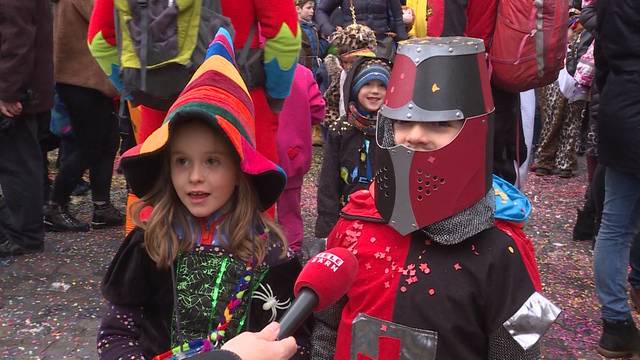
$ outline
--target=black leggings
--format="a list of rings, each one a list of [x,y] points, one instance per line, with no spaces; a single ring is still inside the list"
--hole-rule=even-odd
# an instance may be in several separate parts
[[[58,83],[56,89],[61,100],[67,108],[70,117],[74,140],[74,147],[66,156],[60,167],[59,172],[55,180],[51,200],[60,205],[67,205],[71,193],[86,169],[90,169],[90,182],[93,201],[109,201],[114,161],[119,142],[117,122],[113,110],[113,100],[94,89]]]

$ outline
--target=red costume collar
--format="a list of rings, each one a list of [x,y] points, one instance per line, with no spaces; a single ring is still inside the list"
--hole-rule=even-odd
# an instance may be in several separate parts
[[[375,199],[373,195],[374,184],[373,181],[368,190],[360,190],[349,195],[349,200],[341,212],[341,216],[348,219],[359,219],[372,222],[384,222],[382,217],[378,211],[375,204]]]

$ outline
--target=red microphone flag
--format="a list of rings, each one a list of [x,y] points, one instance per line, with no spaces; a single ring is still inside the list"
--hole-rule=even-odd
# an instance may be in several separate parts
[[[314,291],[318,297],[318,302],[313,311],[319,311],[336,302],[347,292],[355,280],[358,269],[358,262],[354,255],[348,250],[344,248],[333,248],[318,254],[309,260],[300,273],[295,284],[294,291],[295,296],[298,296],[298,292],[305,287]]]

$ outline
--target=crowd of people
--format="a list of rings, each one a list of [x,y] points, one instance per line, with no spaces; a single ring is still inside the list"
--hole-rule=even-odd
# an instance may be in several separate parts
[[[438,1],[406,0],[217,0],[187,1],[67,0],[6,0],[0,12],[0,257],[22,256],[44,250],[45,231],[82,232],[109,227],[124,237],[100,285],[106,306],[96,340],[99,359],[177,359],[208,352],[212,359],[343,359],[361,357],[384,359],[540,359],[540,340],[562,311],[543,295],[534,248],[524,228],[532,208],[522,191],[529,170],[537,176],[574,177],[578,171],[578,155],[586,155],[588,185],[583,208],[577,210],[573,240],[593,242],[595,286],[602,312],[602,333],[596,352],[608,358],[640,356],[640,333],[633,320],[628,298],[640,310],[640,24],[640,7],[632,0],[573,0],[561,12],[562,27],[537,29],[560,37],[565,66],[553,80],[521,94],[492,79],[501,68],[492,69],[492,46],[504,46],[505,35],[494,32],[503,0]],[[278,339],[278,321],[294,299],[296,279],[308,257],[330,248],[347,248],[359,262],[355,283],[338,302],[310,317],[289,337]],[[323,148],[313,237],[305,240],[301,204],[303,179],[310,168],[314,144]],[[83,222],[69,210],[70,197],[90,191],[93,209],[90,223]],[[115,170],[125,176],[128,193],[126,204],[111,203],[111,185]],[[534,60],[532,75],[555,71]],[[314,250],[312,254],[303,253],[303,242]]]

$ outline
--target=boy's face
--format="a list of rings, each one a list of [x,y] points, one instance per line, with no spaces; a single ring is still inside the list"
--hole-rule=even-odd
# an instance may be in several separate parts
[[[312,21],[314,13],[314,4],[316,4],[312,1],[308,1],[303,4],[302,7],[298,6],[296,6],[296,7],[298,14],[299,19],[302,20],[309,22]]]
[[[418,151],[430,151],[439,149],[447,145],[453,141],[460,131],[463,125],[465,120],[457,120],[437,122],[423,122],[394,120],[393,124],[395,144],[404,145],[413,150]]]
[[[363,85],[359,92],[358,91],[357,100],[360,106],[365,110],[372,113],[378,111],[382,105],[386,94],[386,87],[382,81],[378,80],[372,80]]]

